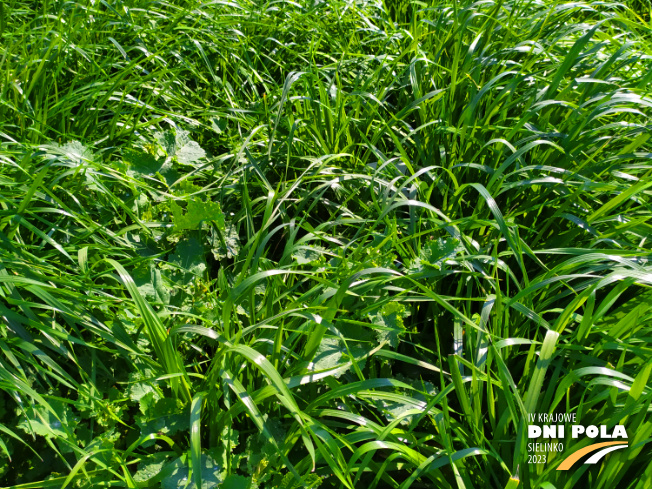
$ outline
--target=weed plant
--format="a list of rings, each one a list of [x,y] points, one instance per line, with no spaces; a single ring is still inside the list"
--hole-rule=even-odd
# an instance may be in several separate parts
[[[649,488],[652,483],[651,449],[652,227],[652,44],[649,3],[533,1],[200,0],[7,0],[0,4],[0,484],[6,488],[398,488]],[[570,473],[554,470],[564,457],[592,440],[573,441],[567,431],[563,453],[549,452],[546,464],[528,464],[527,414],[573,412],[582,425],[625,425],[629,444],[597,465],[578,465]]]

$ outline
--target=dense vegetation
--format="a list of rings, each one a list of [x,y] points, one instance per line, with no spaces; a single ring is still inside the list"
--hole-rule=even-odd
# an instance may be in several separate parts
[[[0,5],[0,484],[5,487],[345,488],[648,488],[652,482],[651,450],[652,228],[652,40],[648,2],[477,1],[303,0],[298,1],[8,0]],[[525,427],[530,412],[573,412],[583,424],[626,425],[630,448],[612,453],[601,464],[558,473],[558,462],[579,445],[567,437],[565,453],[549,453],[548,464],[528,464]]]

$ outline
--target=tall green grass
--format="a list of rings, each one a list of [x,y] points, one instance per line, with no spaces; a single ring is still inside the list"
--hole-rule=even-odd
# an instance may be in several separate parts
[[[498,1],[321,1],[299,2],[102,0],[25,2],[0,3],[0,443],[0,480],[4,488],[71,487],[253,488],[346,487],[646,488],[650,485],[652,285],[649,236],[652,229],[651,59],[650,16],[643,4]],[[530,412],[573,412],[583,424],[626,425],[629,448],[612,453],[598,466],[580,465],[571,473],[555,471],[559,462],[580,444],[566,437],[564,453],[548,454],[548,464],[529,465],[525,426]]]

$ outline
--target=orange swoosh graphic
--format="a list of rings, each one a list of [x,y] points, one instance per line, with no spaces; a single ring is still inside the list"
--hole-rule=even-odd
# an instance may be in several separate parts
[[[581,457],[599,449],[604,447],[621,444],[626,444],[626,442],[619,442],[605,442],[594,444],[588,446],[578,450],[563,460],[556,470],[567,470],[571,468],[574,463],[578,461]]]

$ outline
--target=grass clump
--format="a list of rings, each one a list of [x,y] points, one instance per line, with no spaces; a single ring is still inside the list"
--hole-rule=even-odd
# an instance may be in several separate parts
[[[484,2],[307,2],[84,0],[35,2],[8,1],[1,4],[0,89],[0,477],[3,487],[153,487],[170,488],[429,487],[647,487],[652,479],[649,463],[652,284],[651,249],[650,24],[639,4],[494,1]],[[571,474],[554,469],[577,446],[567,433],[564,453],[547,453],[547,464],[528,464],[527,414],[573,412],[583,425],[626,426],[629,448],[610,454],[600,466],[580,465]]]

